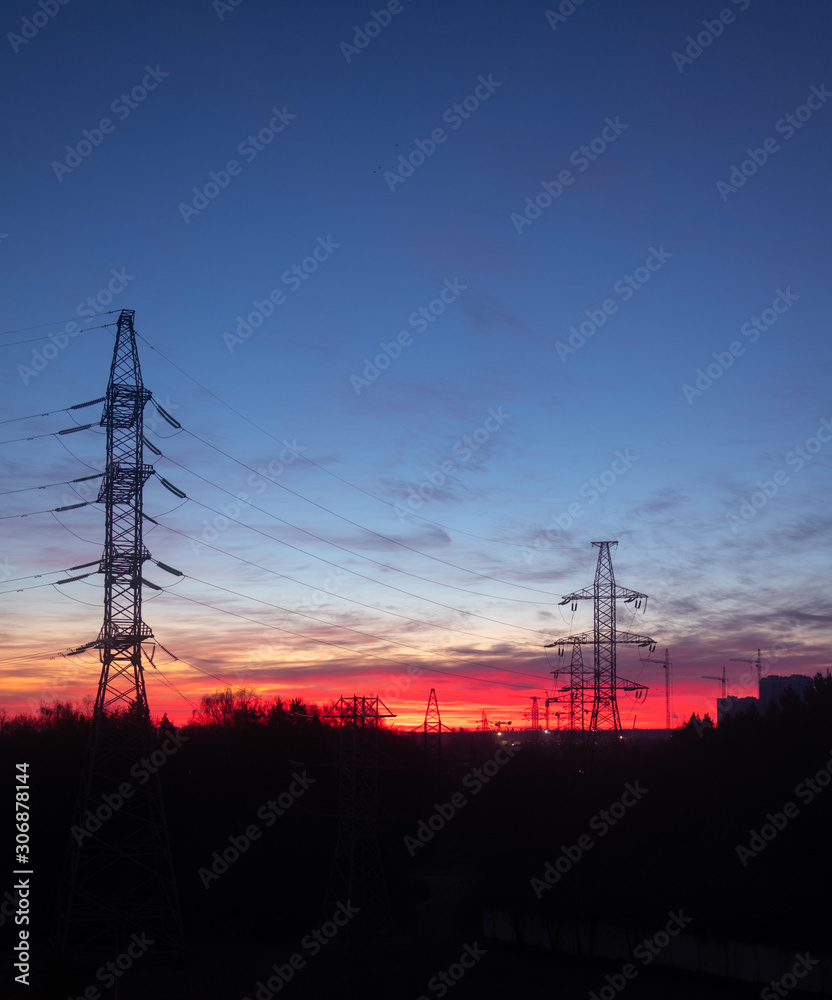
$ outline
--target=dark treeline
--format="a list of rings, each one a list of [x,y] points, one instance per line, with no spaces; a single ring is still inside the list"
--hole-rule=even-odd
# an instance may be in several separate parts
[[[832,795],[821,776],[832,768],[832,679],[818,676],[802,699],[789,693],[764,716],[750,711],[715,728],[694,717],[666,743],[639,743],[628,738],[590,748],[568,741],[555,748],[515,736],[522,746],[501,748],[493,733],[456,733],[445,736],[439,770],[426,757],[422,737],[383,730],[378,733],[378,788],[383,817],[377,827],[392,917],[363,940],[359,921],[305,968],[284,995],[310,996],[332,976],[342,985],[341,996],[432,997],[427,981],[470,941],[479,940],[497,956],[507,953],[483,938],[483,909],[507,911],[518,924],[535,915],[564,926],[581,921],[661,929],[669,911],[682,910],[694,919],[689,932],[719,940],[758,942],[822,954],[829,935],[813,914],[822,912],[832,875],[829,843]],[[189,725],[173,728],[165,716],[155,720],[159,739],[175,733],[174,748],[160,770],[187,942],[186,956],[160,960],[171,985],[184,975],[178,995],[211,1000],[250,996],[273,962],[287,961],[305,935],[327,918],[325,900],[338,831],[337,729],[300,699],[266,702],[242,688],[205,696]],[[0,717],[0,747],[7,775],[18,761],[29,761],[32,792],[32,850],[38,873],[33,950],[42,969],[50,948],[48,935],[90,729],[90,708],[55,703],[33,716]],[[581,984],[573,995],[584,995],[604,978],[573,971],[573,961],[527,950],[510,960],[554,986],[553,963]],[[465,985],[472,995],[495,996],[517,984],[494,958],[469,972]],[[160,974],[153,958],[138,964],[119,986],[118,997],[140,996]],[[82,995],[90,971],[57,964],[48,966],[66,995]],[[233,860],[223,862],[223,852],[254,823],[261,833]],[[402,948],[416,954],[402,971]],[[683,997],[678,984],[661,987]],[[746,996],[735,984],[729,996]]]

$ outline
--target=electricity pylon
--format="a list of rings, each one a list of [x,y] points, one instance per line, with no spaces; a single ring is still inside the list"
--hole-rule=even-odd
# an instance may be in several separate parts
[[[532,703],[530,720],[531,722],[531,730],[536,733],[539,732],[539,717],[538,696],[531,696]]]
[[[558,690],[569,693],[569,730],[586,730],[585,708],[586,692],[594,690],[594,684],[591,677],[585,676],[582,651],[582,637],[571,637],[572,649],[569,672],[570,676],[569,685]],[[549,702],[558,702],[557,698],[547,698],[547,710]],[[556,680],[560,671],[556,670],[551,672]],[[576,726],[576,714],[579,718]]]
[[[438,702],[435,689],[431,688],[424,721],[424,749],[426,759],[433,762],[438,766],[441,759],[441,734],[442,728]]]
[[[591,544],[600,548],[593,585],[564,597],[560,604],[572,603],[572,611],[577,610],[577,600],[593,600],[593,632],[555,639],[547,648],[558,646],[561,656],[567,642],[592,643],[594,654],[593,689],[593,704],[589,729],[619,731],[621,727],[617,698],[618,689],[645,693],[648,687],[635,682],[617,681],[616,646],[623,643],[649,647],[651,652],[655,649],[655,641],[650,637],[616,630],[616,601],[623,600],[627,603],[634,602],[637,610],[647,601],[647,595],[616,585],[611,557],[611,546],[616,546],[618,541],[599,541]]]
[[[394,717],[380,699],[353,695],[352,699],[341,697],[327,712],[325,717],[337,726],[339,781],[338,839],[325,902],[324,913],[332,906],[350,901],[363,911],[365,921],[386,927],[390,921],[390,907],[377,834],[377,826],[382,817],[378,793],[378,772],[380,768],[378,737],[381,719]]]
[[[101,425],[106,427],[107,451],[105,471],[97,502],[106,505],[105,545],[98,571],[104,575],[104,620],[98,639],[87,646],[99,649],[102,667],[93,713],[91,737],[69,845],[67,881],[60,904],[60,946],[78,955],[123,948],[132,932],[145,932],[155,941],[154,950],[182,946],[182,930],[158,772],[148,761],[162,755],[150,719],[142,661],[142,645],[153,634],[142,618],[142,565],[150,557],[142,538],[142,490],[154,467],[143,462],[143,411],[152,394],[143,386],[133,326],[134,311],[122,310],[118,318],[116,340]]]

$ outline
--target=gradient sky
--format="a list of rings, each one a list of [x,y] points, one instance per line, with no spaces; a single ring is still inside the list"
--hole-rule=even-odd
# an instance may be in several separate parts
[[[830,4],[821,2],[527,3],[273,4],[262,0],[176,4],[14,0],[4,7],[2,206],[2,440],[1,457],[4,492],[0,530],[2,703],[14,712],[38,701],[95,694],[97,654],[60,655],[97,637],[101,619],[102,577],[52,587],[70,568],[101,556],[103,507],[37,514],[93,496],[61,483],[102,469],[105,442],[98,407],[61,411],[105,394],[118,310],[134,308],[145,385],[183,427],[177,431],[148,405],[146,435],[164,454],[145,457],[190,499],[182,502],[154,479],[144,489],[151,555],[187,574],[179,579],[147,562],[144,615],[161,645],[147,674],[151,710],[184,721],[193,701],[226,682],[323,703],[344,694],[379,694],[404,726],[417,724],[434,685],[445,723],[472,724],[481,714],[522,725],[532,697],[553,688],[545,642],[591,626],[591,604],[559,608],[560,596],[591,583],[598,540],[616,539],[617,582],[651,596],[643,616],[621,604],[618,627],[652,635],[674,663],[676,720],[714,709],[718,684],[700,677],[727,668],[732,693],[756,694],[740,662],[761,647],[768,673],[812,672],[829,666],[830,347],[829,323]],[[664,725],[663,671],[621,648],[618,673],[652,687],[644,705],[620,698],[623,725]],[[48,434],[90,420],[96,427],[67,437]]]

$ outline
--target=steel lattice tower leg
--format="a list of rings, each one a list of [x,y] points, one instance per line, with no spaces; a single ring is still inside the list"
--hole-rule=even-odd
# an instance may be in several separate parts
[[[584,730],[587,724],[584,712],[586,699],[585,695],[586,679],[584,675],[582,648],[580,641],[573,641],[570,668],[570,729],[573,733],[576,729]],[[579,713],[579,725],[575,726],[575,717]]]
[[[616,615],[615,580],[610,551],[611,542],[592,542],[600,548],[594,582],[594,696],[590,730],[604,729],[619,730],[621,726],[616,691]]]
[[[150,719],[142,662],[142,643],[153,635],[142,619],[142,564],[149,556],[142,539],[142,489],[154,468],[143,463],[143,409],[152,394],[143,387],[133,327],[134,311],[121,311],[102,422],[107,434],[107,461],[98,499],[106,509],[105,547],[99,571],[104,574],[104,621],[96,644],[103,662],[93,714],[91,738],[70,840],[67,883],[61,903],[60,945],[73,955],[125,949],[133,932],[146,932],[157,950],[182,947],[182,930],[158,772],[144,765],[159,748]]]
[[[361,910],[365,921],[382,926],[390,925],[390,907],[377,834],[377,823],[382,819],[378,791],[379,751],[378,746],[379,719],[392,715],[378,698],[353,696],[352,700],[343,696],[328,715],[338,724],[339,807],[338,839],[325,904],[324,915],[338,904],[350,902]]]

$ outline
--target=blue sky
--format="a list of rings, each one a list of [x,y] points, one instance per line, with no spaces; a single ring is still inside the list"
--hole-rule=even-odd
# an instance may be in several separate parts
[[[224,680],[326,700],[353,692],[383,694],[405,718],[423,711],[432,684],[457,725],[489,709],[517,714],[552,684],[543,642],[591,624],[588,606],[564,615],[558,597],[591,581],[594,540],[617,539],[618,581],[651,596],[646,615],[631,626],[672,650],[680,715],[713,708],[714,685],[700,676],[761,647],[773,673],[805,672],[829,665],[828,580],[830,433],[828,318],[829,6],[821,3],[585,3],[326,5],[97,3],[11,3],[4,12],[4,155],[0,250],[7,288],[1,329],[3,442],[69,427],[69,414],[16,421],[104,395],[114,330],[118,309],[134,308],[145,384],[185,429],[176,431],[148,406],[148,436],[163,452],[155,467],[190,498],[181,504],[155,480],[145,489],[145,510],[161,523],[145,536],[152,555],[194,577],[179,581],[148,564],[146,578],[173,590],[147,593],[146,616],[164,647],[154,661],[192,701]],[[101,578],[22,591],[101,554],[101,508],[13,518],[63,504],[68,487],[3,495],[0,549],[7,603],[1,659],[72,647],[95,638],[100,622]],[[105,439],[97,430],[3,445],[0,456],[8,491],[62,482],[100,468]],[[23,702],[49,688],[77,698],[95,689],[96,657],[0,663],[8,690]],[[621,651],[620,673],[654,686],[646,706],[622,710],[622,720],[662,724],[662,672]],[[187,714],[186,702],[155,684],[150,700]],[[74,417],[98,421],[97,406]]]

